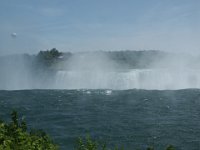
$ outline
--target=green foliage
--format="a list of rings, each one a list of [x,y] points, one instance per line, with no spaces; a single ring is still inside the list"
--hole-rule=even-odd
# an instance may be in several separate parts
[[[53,49],[45,51],[40,51],[37,56],[37,58],[40,64],[41,66],[41,64],[45,66],[45,67],[49,67],[55,63],[56,63],[56,62],[61,55],[62,57],[62,53],[60,52],[55,48],[53,48]]]
[[[78,138],[77,145],[75,149],[76,150],[124,150],[124,148],[122,148],[116,147],[112,149],[107,147],[106,144],[100,144],[96,141],[91,139],[90,135],[89,137],[88,135],[85,139],[83,138],[78,137],[80,138]],[[170,145],[165,149],[168,150],[175,150],[175,148],[171,145]],[[152,147],[149,147],[145,150],[156,150]]]
[[[154,148],[152,147],[148,147],[147,150],[154,150]]]
[[[78,139],[76,148],[74,149],[77,150],[110,150],[112,149],[107,148],[106,144],[105,143],[103,144],[99,144],[97,141],[93,140],[92,140],[90,136],[87,136],[85,139],[81,138]],[[121,148],[116,147],[112,150],[124,150],[125,149]]]
[[[175,147],[171,145],[170,145],[165,149],[168,150],[175,150]]]
[[[45,51],[41,51],[39,52],[38,57],[42,57],[44,59],[53,59],[57,58],[63,54],[61,53],[55,48],[53,48],[53,49]]]
[[[27,130],[26,122],[23,120],[19,121],[19,119],[16,111],[14,111],[11,113],[11,117],[12,121],[9,123],[4,123],[2,120],[0,123],[0,150],[57,150],[58,148],[51,140],[47,135],[39,131],[35,132],[30,132],[30,134]]]

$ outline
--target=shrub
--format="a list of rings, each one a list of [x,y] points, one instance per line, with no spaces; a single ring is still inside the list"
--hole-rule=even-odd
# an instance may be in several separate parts
[[[29,132],[27,130],[26,122],[23,120],[19,121],[19,119],[16,111],[14,111],[11,113],[11,117],[12,121],[10,123],[6,123],[2,121],[0,121],[0,150],[58,150],[58,146],[53,143],[51,139],[47,135],[40,131],[34,132],[33,131]]]
[[[88,136],[84,139],[85,138],[81,138],[79,137],[77,141],[77,148],[76,146],[75,150],[110,150],[112,149],[107,148],[106,144],[104,143],[105,144],[100,144],[96,141],[91,139],[91,138],[92,137]],[[124,150],[125,149],[121,148],[116,147],[112,150]]]
[[[88,136],[85,138],[79,138],[77,141],[77,145],[75,149],[76,150],[126,150],[123,148],[116,147],[112,149],[107,147],[106,144],[100,144],[96,141],[91,139],[91,138],[92,137]],[[168,150],[175,150],[174,146],[170,145],[165,149]],[[149,147],[145,150],[156,150],[152,147]]]

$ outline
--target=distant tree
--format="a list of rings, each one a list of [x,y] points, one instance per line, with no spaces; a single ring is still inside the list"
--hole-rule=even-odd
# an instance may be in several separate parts
[[[62,55],[61,51],[60,53],[56,48],[52,48],[54,49],[44,51],[40,51],[37,56],[44,59],[55,59]]]
[[[44,51],[40,51],[37,56],[38,61],[43,64],[43,65],[48,67],[50,66],[57,61],[60,56],[62,56],[62,53],[60,52],[55,48],[52,48],[54,49]]]

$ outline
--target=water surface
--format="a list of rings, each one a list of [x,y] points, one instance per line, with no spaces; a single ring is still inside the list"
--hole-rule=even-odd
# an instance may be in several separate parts
[[[61,149],[73,149],[76,140],[78,136],[84,136],[88,134],[101,141],[105,141],[112,145],[121,145],[130,150],[138,148],[144,148],[148,145],[155,146],[156,149],[162,149],[169,144],[176,145],[177,149],[188,150],[195,150],[200,149],[200,90],[196,89],[187,89],[185,90],[166,90],[162,91],[156,90],[123,90],[119,91],[109,90],[29,90],[7,91],[0,91],[0,118],[7,120],[11,110],[15,109],[19,111],[20,115],[24,115],[28,123],[28,126],[32,128],[42,129],[49,133],[52,137],[61,147]]]

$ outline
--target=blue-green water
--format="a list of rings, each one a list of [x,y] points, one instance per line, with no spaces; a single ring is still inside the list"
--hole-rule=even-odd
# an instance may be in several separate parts
[[[61,149],[72,149],[78,136],[84,136],[88,134],[101,141],[105,141],[111,145],[121,145],[130,150],[138,148],[144,148],[148,145],[155,146],[156,149],[161,150],[169,144],[175,145],[177,149],[188,150],[196,150],[200,149],[200,90],[196,89],[189,89],[185,90],[162,91],[150,90],[124,90],[120,91],[98,90],[30,90],[8,91],[0,91],[0,118],[7,120],[11,110],[15,109],[26,118],[29,127],[33,128],[42,129],[49,133],[53,138],[61,147]]]

